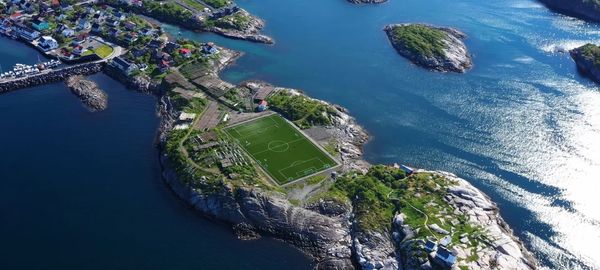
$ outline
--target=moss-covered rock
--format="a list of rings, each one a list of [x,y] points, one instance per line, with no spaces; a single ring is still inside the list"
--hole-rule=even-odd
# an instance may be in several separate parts
[[[420,66],[437,71],[445,72],[449,71],[461,73],[472,67],[472,61],[467,49],[462,40],[466,38],[465,34],[455,29],[442,27],[437,27],[424,24],[393,24],[385,27],[384,29],[391,43],[398,53]]]

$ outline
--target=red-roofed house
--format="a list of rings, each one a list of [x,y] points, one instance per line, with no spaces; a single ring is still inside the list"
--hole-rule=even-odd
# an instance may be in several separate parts
[[[179,50],[180,53],[183,57],[188,58],[192,57],[192,51],[190,49],[186,48],[183,48]]]

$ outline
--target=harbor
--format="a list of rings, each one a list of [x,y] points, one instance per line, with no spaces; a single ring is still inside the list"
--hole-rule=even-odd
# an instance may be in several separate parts
[[[15,64],[12,70],[7,72],[3,72],[0,66],[0,82],[17,78],[33,75],[39,74],[43,72],[48,72],[58,67],[62,64],[59,60],[51,60],[49,61],[36,64],[32,65],[23,64],[19,63]]]

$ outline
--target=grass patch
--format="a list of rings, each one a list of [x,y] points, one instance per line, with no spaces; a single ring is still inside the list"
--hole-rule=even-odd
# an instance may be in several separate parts
[[[268,98],[270,108],[280,113],[293,122],[301,128],[308,128],[315,125],[327,125],[331,124],[330,113],[333,113],[333,109],[329,107],[329,105],[316,100],[311,99],[301,95],[294,95],[286,91],[279,91]]]
[[[225,129],[225,132],[231,136],[274,180],[280,184],[284,184],[323,170],[331,168],[337,165],[337,162],[332,159],[318,148],[312,142],[280,116],[276,115],[272,115],[239,125]]]
[[[445,47],[443,40],[448,37],[448,33],[438,29],[436,29],[422,25],[414,24],[401,26],[395,26],[391,31],[391,38],[394,44],[400,44],[415,54],[426,56],[440,56],[445,55],[443,51]]]

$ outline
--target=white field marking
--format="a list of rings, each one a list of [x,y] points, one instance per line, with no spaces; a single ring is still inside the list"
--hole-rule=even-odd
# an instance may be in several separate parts
[[[317,167],[312,166],[314,167],[311,167],[307,169],[300,172],[296,172],[296,177],[301,177],[307,175],[312,174],[318,171],[316,168]]]
[[[302,161],[296,161],[292,163],[293,164],[289,166],[278,170],[278,173],[284,177],[285,179],[287,175],[288,174],[283,174],[285,173],[281,172],[289,169],[300,165],[311,161],[316,159],[323,163],[321,159],[317,157]],[[297,172],[296,173],[297,175]]]
[[[258,155],[263,153],[269,151],[275,152],[269,149],[268,146],[268,142],[267,145],[267,149],[254,153],[253,155]],[[302,140],[304,138],[300,138],[289,142],[285,142],[289,145],[290,145],[297,142]],[[277,153],[284,153],[282,152],[276,152]],[[272,142],[274,141],[270,141],[269,143]],[[276,141],[278,140],[273,140]],[[279,141],[281,141],[280,139]]]
[[[234,127],[233,129],[238,133],[240,137],[238,138],[241,140],[245,140],[252,137],[261,135],[270,129],[274,127],[276,128],[279,126],[275,125],[272,125],[256,130],[252,132],[246,132],[252,134],[244,136]]]

